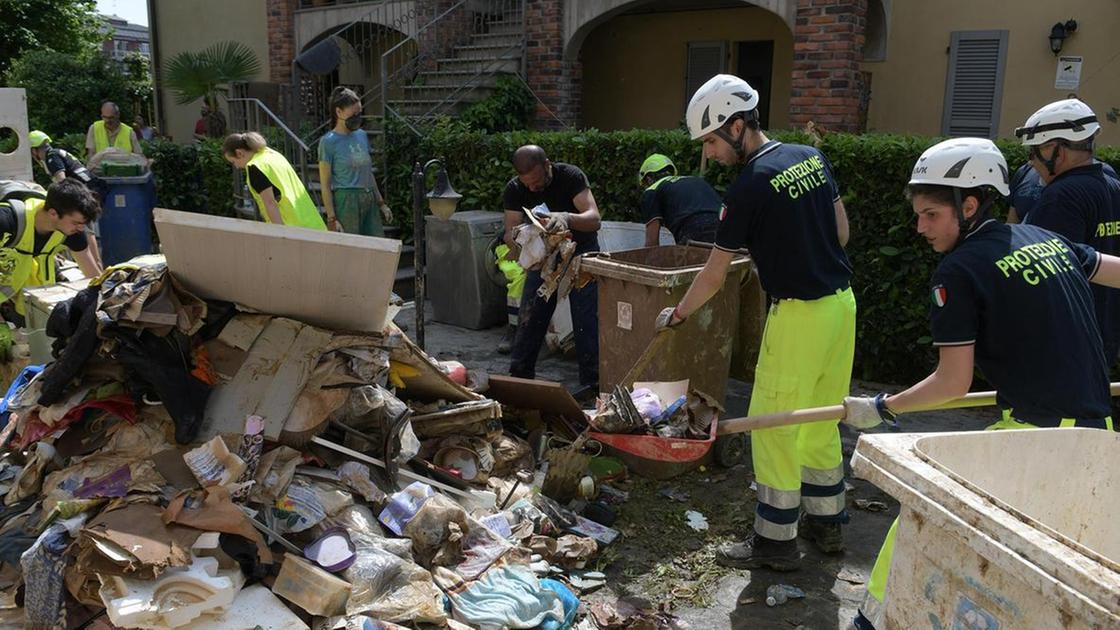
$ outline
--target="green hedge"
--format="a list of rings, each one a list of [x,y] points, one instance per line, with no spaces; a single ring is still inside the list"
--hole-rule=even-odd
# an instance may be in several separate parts
[[[938,139],[918,136],[828,134],[818,145],[834,165],[851,225],[851,238],[847,248],[854,268],[853,284],[859,305],[855,374],[860,378],[895,383],[913,381],[926,375],[935,363],[935,354],[929,343],[928,306],[928,282],[939,258],[915,232],[914,216],[902,193],[914,161]],[[444,123],[422,142],[391,128],[389,135],[390,168],[385,185],[401,223],[410,224],[409,172],[417,157],[443,156],[454,188],[463,195],[462,209],[502,210],[501,193],[513,173],[509,158],[518,146],[532,142],[545,148],[552,160],[574,163],[586,172],[604,219],[631,221],[638,219],[637,167],[650,152],[669,154],[683,173],[699,171],[700,146],[680,130],[604,132],[595,131],[482,133],[470,131],[455,123]],[[1014,171],[1026,158],[1026,151],[1012,140],[999,143]],[[725,189],[733,171],[717,166],[709,168],[705,176],[719,190]],[[800,132],[774,131],[770,137],[788,142],[805,142],[808,138]],[[1100,158],[1120,168],[1120,150],[1106,147],[1097,152]]]

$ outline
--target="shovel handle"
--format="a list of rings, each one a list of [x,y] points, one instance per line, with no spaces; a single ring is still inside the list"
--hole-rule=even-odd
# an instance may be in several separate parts
[[[735,434],[760,429],[794,425],[804,423],[837,420],[845,415],[843,404],[790,411],[729,419],[718,422],[717,435]],[[910,410],[906,413],[925,411],[991,406],[996,404],[996,391],[991,391],[969,393],[962,397],[935,405]],[[1120,383],[1110,383],[1110,396],[1120,396]]]

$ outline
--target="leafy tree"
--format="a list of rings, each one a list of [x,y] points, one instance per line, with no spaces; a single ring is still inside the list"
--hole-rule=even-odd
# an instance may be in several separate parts
[[[120,105],[122,121],[131,122],[134,112],[134,98],[138,89],[116,63],[97,54],[89,54],[82,57],[50,51],[33,51],[14,61],[8,75],[8,85],[23,88],[27,90],[29,122],[33,128],[41,129],[53,135],[71,132],[84,132],[88,125],[99,117],[99,104],[107,99]]]
[[[102,37],[98,30],[102,20],[96,15],[96,0],[4,0],[0,5],[0,77],[6,76],[13,62],[31,51],[49,50],[72,55],[81,55],[95,49]]]

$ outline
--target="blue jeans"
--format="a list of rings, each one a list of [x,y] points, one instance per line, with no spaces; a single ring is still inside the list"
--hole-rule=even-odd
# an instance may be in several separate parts
[[[535,378],[535,365],[557,304],[557,298],[554,293],[548,301],[538,297],[537,290],[543,284],[539,271],[528,271],[520,308],[520,320],[511,351],[510,376],[531,379]],[[578,358],[580,385],[597,387],[599,381],[598,320],[598,306],[597,283],[592,281],[580,289],[573,289],[569,295],[571,315]],[[596,239],[577,247],[576,255],[599,250],[598,243]]]

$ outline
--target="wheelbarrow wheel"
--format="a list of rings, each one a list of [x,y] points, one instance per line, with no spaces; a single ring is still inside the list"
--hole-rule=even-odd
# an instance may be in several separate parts
[[[717,437],[713,446],[715,462],[722,467],[729,468],[741,463],[746,449],[745,435],[741,434],[731,434]]]

